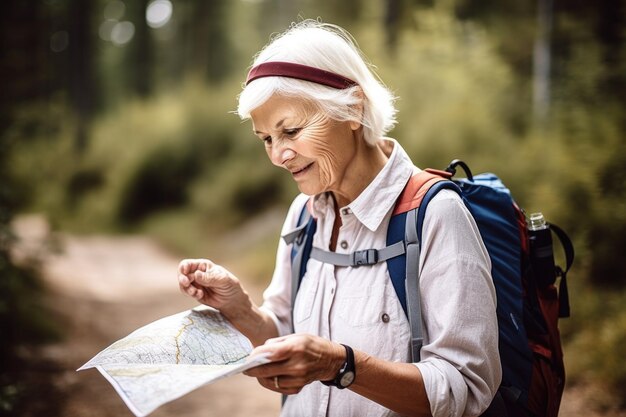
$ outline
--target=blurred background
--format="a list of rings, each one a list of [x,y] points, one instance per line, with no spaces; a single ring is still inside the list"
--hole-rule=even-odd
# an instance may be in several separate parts
[[[257,301],[270,277],[284,212],[297,191],[290,177],[268,163],[262,145],[232,111],[253,56],[276,33],[305,17],[340,24],[351,32],[386,84],[398,95],[399,124],[390,135],[401,142],[418,166],[444,168],[453,157],[465,160],[475,172],[497,172],[527,212],[540,211],[572,236],[578,256],[568,277],[573,317],[560,321],[568,379],[561,415],[625,415],[626,389],[626,5],[624,0],[573,1],[411,0],[12,0],[3,2],[0,17],[0,293],[0,414],[5,415],[56,415],[89,416],[131,415],[106,381],[93,370],[77,374],[74,370],[108,344],[147,322],[194,305],[177,291],[175,267],[182,257],[209,257],[228,266],[242,278]],[[169,405],[154,415],[277,415],[280,398],[263,390],[248,378],[238,377],[213,384]]]

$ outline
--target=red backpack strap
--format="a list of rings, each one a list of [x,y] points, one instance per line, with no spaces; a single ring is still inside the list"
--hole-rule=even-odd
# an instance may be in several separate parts
[[[411,177],[407,183],[402,193],[398,199],[392,215],[395,215],[407,212],[420,206],[422,199],[431,186],[441,181],[451,178],[452,174],[445,171],[431,169],[427,169],[423,171],[417,171],[417,167],[415,172]]]

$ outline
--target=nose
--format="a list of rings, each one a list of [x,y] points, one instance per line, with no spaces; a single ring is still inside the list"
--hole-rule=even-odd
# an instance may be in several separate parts
[[[296,156],[296,152],[284,141],[277,141],[272,148],[270,158],[271,156],[272,163],[278,166],[282,166],[283,165]]]

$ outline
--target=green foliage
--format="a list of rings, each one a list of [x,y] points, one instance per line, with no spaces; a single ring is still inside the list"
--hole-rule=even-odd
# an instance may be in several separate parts
[[[208,217],[219,218],[221,228],[229,228],[261,213],[269,208],[278,205],[285,206],[295,195],[296,191],[287,173],[273,166],[269,161],[261,144],[250,132],[246,132],[247,137],[240,139],[252,145],[245,149],[246,145],[239,147],[227,160],[223,161],[222,168],[211,174],[205,175],[192,185],[193,204],[201,209]]]
[[[479,171],[484,166],[496,169],[503,165],[499,161],[516,145],[509,122],[511,113],[515,111],[511,98],[512,76],[508,67],[496,53],[487,33],[475,24],[457,22],[448,14],[434,10],[425,10],[414,14],[415,29],[405,31],[399,41],[395,58],[388,59],[383,52],[374,53],[374,61],[379,63],[382,77],[398,94],[399,123],[393,134],[403,145],[418,165],[440,167],[454,157],[464,157]]]
[[[18,130],[34,135],[41,133],[41,126],[36,119],[38,112],[25,111],[25,115],[4,136],[0,137],[0,333],[0,356],[1,360],[0,373],[6,372],[15,356],[17,348],[24,344],[36,343],[56,335],[55,329],[41,303],[42,290],[40,281],[34,269],[27,269],[16,266],[10,257],[10,252],[16,240],[11,230],[11,222],[16,212],[28,199],[28,191],[21,187],[25,182],[18,179],[10,169],[9,158],[17,144],[16,138]]]
[[[622,288],[626,287],[626,259],[618,248],[626,248],[626,189],[624,180],[626,173],[626,146],[622,144],[615,147],[615,152],[607,156],[606,162],[597,168],[594,176],[597,183],[597,198],[593,199],[593,220],[589,225],[588,242],[593,251],[591,261],[589,278],[593,283],[603,286]]]
[[[198,165],[194,159],[195,154],[188,147],[181,152],[174,145],[168,145],[150,150],[127,180],[121,192],[117,218],[124,224],[129,224],[163,208],[180,206],[186,202],[186,183],[198,172]]]
[[[28,200],[28,191],[10,170],[7,162],[16,144],[14,133],[17,128],[14,124],[14,129],[0,137],[0,414],[14,414],[28,399],[23,394],[29,387],[14,383],[25,370],[20,366],[19,349],[58,338],[60,333],[43,302],[42,285],[35,268],[18,267],[11,259],[10,252],[15,243],[15,237],[11,230],[11,222],[16,212]],[[39,126],[35,123],[22,123],[18,128],[35,135]]]
[[[17,267],[10,260],[6,251],[1,251],[0,256],[0,307],[0,325],[2,342],[0,346],[0,353],[3,361],[0,371],[5,371],[11,367],[10,359],[15,357],[17,347],[25,345],[34,344],[57,339],[60,335],[60,331],[51,319],[48,313],[42,304],[42,286],[39,278],[35,271]]]

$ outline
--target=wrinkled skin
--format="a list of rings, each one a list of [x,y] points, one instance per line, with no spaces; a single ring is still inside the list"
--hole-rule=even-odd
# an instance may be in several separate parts
[[[272,163],[291,172],[301,192],[311,195],[331,191],[340,205],[345,205],[361,192],[378,170],[365,170],[367,164],[384,166],[385,157],[377,147],[368,147],[362,137],[362,129],[360,123],[335,121],[310,104],[301,100],[279,96],[273,96],[251,114],[255,133],[265,144],[267,153]]]

